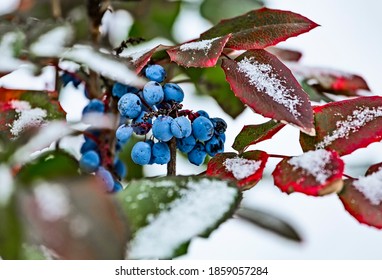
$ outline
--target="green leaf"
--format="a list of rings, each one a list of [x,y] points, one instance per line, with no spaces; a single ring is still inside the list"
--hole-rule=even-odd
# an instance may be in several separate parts
[[[143,166],[134,163],[131,158],[131,153],[133,146],[138,142],[142,140],[138,138],[133,136],[123,147],[123,149],[120,154],[119,157],[123,162],[127,168],[128,172],[127,173],[126,180],[129,181],[133,179],[140,179],[144,177]]]
[[[219,106],[229,115],[234,119],[244,111],[245,107],[241,101],[235,96],[225,78],[224,71],[219,67],[210,67],[212,68],[196,69],[191,68],[187,69],[184,69],[184,71],[191,79],[194,83],[199,93],[210,96],[215,99]]]
[[[181,177],[177,176],[148,179],[131,182],[124,191],[120,192],[117,197],[121,203],[123,209],[128,218],[133,233],[133,237],[127,257],[134,259],[168,259],[184,254],[189,243],[193,238],[199,236],[206,237],[223,222],[231,216],[241,198],[239,190],[232,183],[214,178],[198,177]]]
[[[202,16],[210,21],[216,25],[221,19],[234,17],[244,13],[250,10],[257,9],[264,5],[263,1],[259,0],[241,0],[239,6],[237,0],[223,0],[225,1],[217,0],[204,0],[200,7],[200,11]]]
[[[60,150],[54,151],[49,151],[42,154],[34,160],[22,167],[16,177],[18,181],[24,184],[28,184],[35,181],[40,180],[47,180],[65,178],[69,178],[79,176],[79,165],[77,160],[71,155],[64,151]]]
[[[163,37],[174,41],[172,34],[172,28],[180,10],[181,1],[157,1],[144,0],[137,2],[133,1],[124,5],[127,10],[134,16],[134,23],[130,30],[129,37],[142,37],[147,40],[149,40],[158,37]]]
[[[278,217],[258,209],[247,208],[243,207],[238,209],[236,213],[239,217],[244,219],[262,228],[272,232],[282,237],[289,239],[293,241],[300,242],[302,241],[302,239],[296,230],[288,223]]]

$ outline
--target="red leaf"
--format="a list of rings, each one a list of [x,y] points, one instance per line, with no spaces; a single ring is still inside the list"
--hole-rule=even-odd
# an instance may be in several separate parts
[[[337,151],[341,156],[349,154],[358,149],[365,147],[374,142],[379,142],[382,138],[382,97],[376,96],[370,97],[361,97],[343,101],[329,103],[325,105],[314,108],[315,116],[316,137],[312,137],[302,134],[300,136],[300,142],[304,151],[322,148]]]
[[[267,47],[267,51],[276,56],[281,60],[283,61],[298,62],[301,58],[302,57],[302,53],[298,51],[287,49],[275,47],[269,47],[268,49]]]
[[[365,80],[360,76],[340,71],[335,70],[316,67],[311,67],[303,66],[299,64],[295,63],[288,63],[287,65],[298,78],[302,80],[306,80],[313,81],[309,84],[313,84],[318,90],[335,94],[339,94],[349,96],[358,96],[357,90],[370,90]]]
[[[215,66],[217,61],[221,54],[223,50],[225,45],[231,36],[231,34],[221,37],[215,38],[208,40],[198,40],[190,42],[168,49],[167,52],[172,60],[179,65],[187,67],[211,67]]]
[[[235,180],[237,185],[243,190],[247,190],[251,188],[257,184],[262,177],[264,168],[266,163],[268,159],[268,154],[262,151],[248,151],[239,156],[235,153],[225,153],[219,154],[214,157],[209,161],[206,173],[206,175],[211,176],[227,179]]]
[[[313,113],[308,97],[290,71],[284,64],[273,55],[263,50],[253,50],[244,53],[235,60],[223,59],[222,67],[225,72],[227,80],[236,96],[240,98],[242,102],[246,104],[256,112],[266,117],[293,124],[300,128],[304,132],[314,136]]]
[[[234,149],[241,153],[251,145],[253,145],[262,141],[270,139],[279,131],[286,125],[281,123],[271,120],[265,123],[257,125],[248,125],[244,126],[240,133],[236,137],[232,147]]]
[[[375,172],[365,177],[361,177],[360,179],[348,179],[343,182],[345,182],[343,190],[339,193],[339,197],[347,211],[356,219],[361,223],[369,225],[382,230],[382,206],[381,202],[382,194],[381,190],[382,188],[382,180],[381,171]]]
[[[274,179],[275,185],[281,189],[285,193],[300,192],[308,195],[317,196],[337,192],[341,189],[343,184],[342,177],[344,169],[344,163],[337,153],[333,151],[318,150],[309,152],[297,157],[292,157],[284,159],[278,164],[272,174]]]
[[[225,47],[239,50],[260,49],[277,44],[278,43],[287,39],[309,31],[318,26],[318,25],[305,17],[289,11],[276,10],[265,8],[260,9],[251,11],[243,15],[233,18],[224,20],[202,34],[201,35],[201,39],[210,39],[223,36],[232,33],[232,36]]]
[[[165,50],[169,48],[168,46],[160,45],[158,45],[150,50],[131,54],[127,57],[133,64],[136,70],[136,73],[140,73],[142,70],[147,64],[155,53],[159,51]]]
[[[373,165],[369,167],[365,174],[365,176],[367,176],[379,171],[381,168],[382,170],[382,162],[380,163],[378,163]]]

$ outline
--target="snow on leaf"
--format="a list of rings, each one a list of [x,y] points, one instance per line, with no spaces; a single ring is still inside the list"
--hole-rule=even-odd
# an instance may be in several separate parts
[[[145,83],[143,79],[138,77],[135,73],[126,66],[127,65],[110,54],[102,53],[94,49],[89,46],[81,45],[77,45],[63,53],[61,56],[64,59],[71,60],[81,64],[84,64],[94,71],[106,77],[124,84],[135,86],[141,86]]]
[[[219,154],[214,157],[210,160],[208,164],[206,173],[208,176],[217,177],[234,180],[239,187],[243,190],[249,189],[257,184],[262,177],[264,168],[268,158],[268,156],[265,152],[261,151],[249,151],[239,155],[235,153],[225,153]]]
[[[304,135],[300,135],[300,142],[304,151],[315,149],[326,149],[335,150],[341,155],[349,154],[358,149],[369,145],[370,143],[380,141],[382,137],[382,97],[376,96],[370,97],[361,97],[343,101],[335,102],[320,106],[314,108],[315,115],[316,137],[311,137]]]
[[[73,36],[73,32],[72,28],[68,25],[63,25],[54,28],[43,34],[31,45],[30,50],[34,55],[42,57],[55,57],[60,55],[64,50],[65,45],[71,40]]]
[[[369,200],[372,205],[377,205],[381,204],[382,198],[382,169],[379,169],[379,170],[369,175],[365,176],[359,178],[353,182],[353,186],[360,192]]]
[[[182,66],[189,67],[210,67],[215,66],[217,61],[221,54],[223,50],[225,45],[231,36],[229,33],[227,36],[219,37],[206,40],[200,40],[194,41],[187,43],[168,49],[167,52],[170,56],[171,60]]]
[[[24,34],[17,32],[8,32],[0,37],[0,51],[1,55],[0,64],[0,78],[4,74],[9,73],[19,68],[21,65],[30,64],[30,63],[19,59],[15,57],[15,50],[14,50],[20,41],[24,40]]]
[[[283,64],[274,56],[263,50],[253,50],[244,53],[235,60],[223,59],[222,67],[226,74],[227,80],[236,96],[240,98],[242,102],[246,104],[256,112],[264,116],[289,123],[297,126],[304,132],[310,135],[314,135],[313,118],[313,112],[308,97],[287,67]]]
[[[276,167],[272,174],[274,179],[275,185],[283,191],[288,193],[299,192],[314,196],[323,195],[339,191],[342,186],[342,177],[344,169],[344,163],[335,151],[317,150],[315,151],[310,151],[299,156],[283,159]]]
[[[298,14],[287,11],[276,10],[265,8],[251,11],[240,16],[224,20],[202,34],[200,38],[204,40],[227,35],[232,33],[232,36],[225,47],[239,50],[258,49],[262,49],[266,47],[274,45],[289,38],[309,31],[319,25]]]
[[[8,202],[14,191],[13,181],[13,177],[11,171],[7,165],[1,164],[0,167],[0,176],[1,180],[0,189],[0,206],[4,206],[8,204]]]
[[[240,197],[239,193],[236,187],[227,181],[203,177],[168,177],[149,180],[142,180],[133,182],[118,196],[131,223],[134,233],[133,239],[128,246],[127,257],[131,259],[169,259],[184,253],[188,244],[196,236],[206,236],[222,222],[231,215]],[[172,185],[171,181],[177,183]],[[161,184],[162,180],[166,182]],[[141,194],[145,194],[142,198]]]

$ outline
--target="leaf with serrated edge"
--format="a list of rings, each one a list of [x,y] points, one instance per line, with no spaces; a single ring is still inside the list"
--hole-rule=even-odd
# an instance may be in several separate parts
[[[250,146],[265,140],[271,139],[273,136],[285,126],[285,124],[280,123],[270,120],[268,122],[256,125],[248,125],[244,126],[240,133],[236,137],[234,142],[232,148],[236,150],[240,153],[242,152]]]
[[[328,194],[340,191],[343,184],[342,179],[344,168],[344,163],[335,151],[318,150],[307,152],[300,156],[283,159],[276,167],[272,174],[273,176],[275,185],[283,191],[287,193],[300,192],[308,195],[319,196]]]
[[[225,47],[239,50],[260,49],[277,44],[278,43],[287,39],[309,31],[318,26],[318,25],[305,17],[289,11],[276,10],[265,8],[260,9],[251,11],[243,15],[233,18],[224,20],[202,34],[201,35],[201,39],[210,39],[226,35],[232,33],[232,36]]]
[[[126,189],[118,194],[118,198],[124,211],[128,216],[133,232],[133,238],[128,247],[127,257],[133,259],[169,259],[184,253],[190,241],[197,236],[207,237],[219,225],[233,214],[241,197],[240,193],[235,185],[227,181],[223,181],[215,178],[197,177],[181,177],[166,177],[134,181],[129,184]]]
[[[273,55],[263,50],[252,50],[244,53],[235,60],[223,59],[222,67],[226,74],[226,78],[235,94],[244,103],[256,112],[266,117],[281,121],[297,126],[305,133],[311,135],[315,134],[313,122],[313,112],[308,97],[290,71],[284,64]]]
[[[235,153],[225,153],[219,154],[213,157],[208,163],[206,175],[226,179],[234,180],[238,186],[242,190],[247,190],[253,187],[261,180],[266,163],[268,159],[268,154],[262,151],[249,151],[239,155]]]
[[[300,134],[300,142],[303,150],[306,151],[320,148],[337,151],[340,156],[349,154],[358,149],[363,148],[374,142],[379,142],[382,138],[382,97],[376,96],[370,97],[360,97],[348,100],[334,102],[321,106],[314,107],[315,119],[316,137],[311,137],[304,134]]]
[[[197,40],[182,44],[178,46],[168,49],[167,52],[172,60],[176,63],[181,66],[188,67],[212,67],[216,65],[217,61],[221,54],[223,50],[225,45],[231,36],[229,33],[228,35],[221,37],[214,38],[206,40]]]

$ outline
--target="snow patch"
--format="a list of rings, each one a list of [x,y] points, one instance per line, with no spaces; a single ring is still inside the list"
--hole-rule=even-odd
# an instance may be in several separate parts
[[[331,158],[331,153],[328,151],[320,149],[322,150],[309,151],[300,156],[293,157],[287,162],[294,167],[293,169],[295,170],[299,168],[303,169],[304,172],[315,177],[316,181],[320,183],[320,184],[324,184],[329,177],[333,174],[331,170],[326,170],[325,167],[329,162]]]
[[[127,256],[132,259],[163,259],[170,258],[178,247],[198,235],[203,233],[208,229],[213,228],[218,220],[220,220],[229,209],[234,202],[237,195],[237,189],[228,186],[227,182],[208,179],[203,179],[197,182],[190,180],[187,185],[188,189],[180,190],[181,197],[175,200],[168,205],[168,210],[160,212],[156,217],[151,217],[151,223],[137,231],[135,236],[127,253]]]
[[[48,183],[44,183],[34,188],[34,193],[42,218],[47,221],[53,222],[65,217],[69,214],[70,210],[70,203],[69,199],[68,194],[61,185],[57,184]]]
[[[234,158],[227,158],[224,162],[223,164],[228,172],[231,172],[233,175],[237,180],[241,180],[246,178],[252,175],[260,168],[261,162],[262,161],[249,160],[244,158],[236,157]]]
[[[302,104],[302,100],[297,96],[293,95],[294,89],[285,87],[286,81],[278,78],[274,72],[276,72],[271,65],[267,64],[260,63],[251,58],[249,59],[246,57],[238,63],[238,71],[242,73],[249,79],[249,83],[255,86],[259,91],[263,92],[273,99],[277,103],[283,106],[296,118],[300,117],[301,115],[297,108],[298,106]]]
[[[180,51],[190,51],[188,50],[197,51],[205,51],[203,52],[207,55],[212,46],[212,43],[217,40],[221,38],[222,37],[217,37],[212,39],[206,40],[204,40],[182,44],[179,48]]]
[[[10,130],[11,134],[16,137],[28,127],[40,126],[44,121],[47,116],[47,111],[43,109],[39,108],[32,108],[28,102],[24,101],[11,101],[11,105],[15,110],[18,115],[16,119],[14,120],[12,125],[10,125],[11,129]]]
[[[371,204],[375,205],[379,205],[381,203],[382,199],[382,171],[381,167],[378,171],[367,176],[361,177],[353,183],[354,187],[359,191],[365,196],[365,198],[369,200]]]
[[[8,166],[4,165],[0,165],[0,176],[1,180],[0,189],[0,207],[1,205],[3,206],[7,204],[14,191],[13,181],[13,177],[11,171]]]
[[[45,57],[56,57],[60,55],[64,51],[64,47],[66,43],[72,39],[73,33],[72,29],[68,26],[60,26],[55,28],[40,36],[36,42],[32,44],[30,49],[32,53],[38,56]]]
[[[15,70],[24,64],[31,64],[29,63],[21,60],[14,57],[14,48],[18,41],[23,40],[22,36],[25,36],[21,33],[17,32],[8,32],[2,36],[0,44],[0,52],[1,56],[0,63],[0,72],[6,73],[11,72]]]
[[[352,114],[347,116],[346,120],[336,121],[336,129],[330,134],[325,136],[322,141],[315,145],[316,149],[323,149],[331,144],[336,140],[341,138],[345,138],[347,139],[350,134],[358,131],[362,127],[366,125],[367,123],[372,121],[376,118],[382,116],[382,106],[376,108],[372,108],[366,107],[358,108],[352,112]]]

